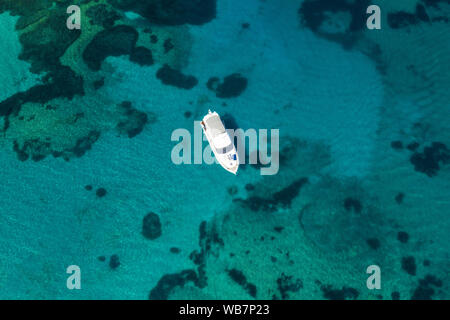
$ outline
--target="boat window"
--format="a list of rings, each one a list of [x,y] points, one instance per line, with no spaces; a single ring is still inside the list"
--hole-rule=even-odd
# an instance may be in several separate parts
[[[231,144],[223,148],[217,149],[217,152],[221,154],[225,154],[232,150],[233,149],[233,145]]]

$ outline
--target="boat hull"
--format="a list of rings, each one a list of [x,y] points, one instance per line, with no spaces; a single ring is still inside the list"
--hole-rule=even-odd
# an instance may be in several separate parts
[[[206,137],[213,152],[215,157],[221,166],[227,171],[236,175],[238,170],[239,164],[239,160],[237,152],[233,142],[227,133],[226,133],[231,141],[231,148],[225,153],[219,153],[216,148],[214,142],[214,137],[210,134],[212,130],[208,130],[205,123],[209,116],[216,116],[220,118],[217,113],[209,111],[209,112],[203,119],[201,123],[202,129]]]

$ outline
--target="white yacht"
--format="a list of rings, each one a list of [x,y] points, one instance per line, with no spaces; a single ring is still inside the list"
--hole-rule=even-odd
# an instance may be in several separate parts
[[[239,160],[237,152],[233,142],[226,130],[217,112],[212,112],[209,110],[207,115],[201,120],[201,125],[213,152],[216,158],[223,168],[236,175],[239,165]]]

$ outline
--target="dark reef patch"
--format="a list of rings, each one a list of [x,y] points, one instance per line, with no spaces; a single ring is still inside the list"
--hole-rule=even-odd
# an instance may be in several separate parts
[[[158,282],[156,286],[150,291],[149,298],[151,300],[167,300],[172,290],[177,287],[184,287],[187,283],[191,282],[195,284],[199,281],[196,272],[191,269],[187,269],[189,270],[184,270],[178,273],[172,274],[167,274],[162,277]]]
[[[96,34],[89,44],[86,47],[82,55],[84,61],[90,69],[96,71],[100,70],[102,62],[106,57],[111,56],[130,55],[134,50],[138,37],[138,32],[132,27],[124,25],[120,25],[109,29],[106,29]]]
[[[375,238],[370,238],[366,240],[366,241],[368,245],[371,249],[375,250],[379,249],[381,245],[379,239]]]
[[[362,209],[362,205],[360,201],[356,199],[349,197],[344,200],[344,208],[348,211],[352,211],[352,210],[357,213],[361,213]]]
[[[199,241],[200,251],[194,250],[190,255],[190,259],[197,265],[198,277],[198,287],[202,288],[207,285],[207,279],[205,270],[206,266],[206,260],[207,256],[213,256],[217,257],[219,254],[219,250],[224,247],[224,243],[223,239],[219,237],[215,224],[210,225],[205,221],[201,221],[199,228]]]
[[[79,157],[83,156],[86,152],[92,148],[92,144],[96,142],[100,136],[100,132],[93,130],[89,132],[88,136],[78,139],[74,147],[63,152],[63,157],[67,162],[69,158],[69,155],[73,154],[74,156]],[[55,153],[52,154],[56,157]]]
[[[430,177],[436,176],[442,165],[450,164],[450,151],[444,143],[438,142],[434,142],[429,146],[424,148],[422,153],[416,151],[411,155],[410,160],[414,167],[415,171],[423,173]]]
[[[358,298],[359,294],[359,292],[354,288],[344,286],[342,289],[335,289],[330,285],[324,285],[320,287],[324,297],[325,298],[329,300],[341,300],[352,299],[354,300]]]
[[[292,200],[298,196],[300,190],[304,184],[308,183],[308,179],[306,178],[301,178],[296,180],[292,183],[286,187],[279,191],[274,193],[273,196],[273,200],[276,205],[280,205],[284,207],[289,207],[291,204]]]
[[[91,149],[93,143],[97,141],[101,134],[97,131],[90,131],[87,136],[78,139],[76,142],[74,147],[65,149],[62,151],[55,151],[51,149],[51,143],[45,140],[43,141],[37,138],[24,141],[21,146],[17,141],[13,141],[13,149],[17,154],[19,161],[25,161],[30,158],[34,161],[40,161],[50,154],[52,154],[55,158],[62,157],[64,160],[69,161],[71,157],[82,157],[87,151]]]
[[[220,82],[220,78],[216,77],[212,77],[210,78],[209,78],[206,84],[207,88],[212,91],[215,91]]]
[[[274,231],[278,232],[276,233],[281,233],[284,229],[284,227],[282,226],[275,226],[274,229]]]
[[[426,5],[427,6],[438,8],[440,8],[440,4],[443,3],[449,4],[450,6],[450,0],[422,0]]]
[[[72,44],[81,34],[81,30],[70,30],[64,26],[67,18],[66,10],[67,6],[63,3],[55,3],[55,7],[51,11],[51,13],[40,12],[33,11],[36,9],[28,4],[24,4],[18,1],[11,6],[17,6],[18,13],[13,10],[12,14],[21,16],[15,29],[25,29],[31,21],[29,21],[30,18],[35,21],[40,20],[38,28],[32,28],[28,31],[21,34],[19,39],[22,45],[22,51],[18,58],[27,61],[31,63],[31,72],[38,73],[51,71],[56,72],[61,66],[59,59]],[[35,20],[30,17],[35,12],[38,16]]]
[[[402,204],[404,199],[404,195],[405,197],[404,193],[400,192],[395,196],[395,202],[396,200],[397,204]]]
[[[228,194],[232,196],[236,195],[238,193],[238,189],[237,186],[234,185],[227,188],[227,190]]]
[[[162,226],[160,220],[159,215],[153,212],[149,212],[143,219],[142,226],[142,232],[143,236],[147,238],[147,239],[154,240],[160,237],[162,233]]]
[[[417,142],[412,142],[407,145],[407,149],[411,151],[414,151],[421,145]]]
[[[82,138],[78,139],[74,147],[69,149],[64,150],[63,152],[59,152],[55,151],[52,154],[55,158],[61,156],[62,156],[64,160],[69,161],[70,157],[80,157],[84,155],[87,151],[91,149],[93,144],[97,141],[100,136],[100,132],[93,130],[91,131],[90,131],[88,135]]]
[[[130,55],[130,61],[134,62],[140,65],[141,66],[149,66],[153,64],[154,63],[151,50],[144,47],[140,46],[134,48]]]
[[[403,270],[410,275],[415,276],[416,274],[416,265],[415,258],[412,256],[405,256],[407,257],[403,257],[401,261],[401,265]]]
[[[175,274],[168,274],[163,276],[158,282],[155,288],[152,289],[149,296],[150,299],[156,299],[158,300],[167,299],[174,287],[183,287],[186,283],[190,282],[198,288],[203,288],[207,286],[206,265],[206,259],[208,255],[218,256],[218,249],[224,247],[224,242],[219,236],[214,226],[210,227],[206,221],[201,221],[199,228],[199,241],[200,251],[195,250],[191,252],[189,257],[197,267],[197,272],[193,269],[185,270]],[[175,253],[172,249],[171,252]]]
[[[150,1],[136,0],[110,0],[109,2],[114,6],[125,11],[132,11],[137,13],[148,20],[152,23],[166,25],[178,25],[187,24],[200,25],[210,21],[216,17],[216,0],[191,0],[187,1],[183,0],[173,0],[169,1],[165,0],[154,0]]]
[[[194,76],[189,75],[185,75],[179,71],[172,68],[165,63],[164,66],[159,69],[156,74],[157,78],[162,81],[163,84],[172,86],[183,89],[191,89],[197,85],[198,81]]]
[[[251,297],[256,298],[257,289],[255,285],[251,283],[248,282],[245,276],[242,271],[232,268],[234,269],[227,270],[227,273],[232,280],[238,284],[248,292]]]
[[[416,25],[421,22],[430,22],[430,18],[427,13],[425,7],[420,3],[416,5],[416,9],[414,14],[401,11],[396,12],[392,13],[388,13],[387,18],[388,24],[391,28],[396,29],[402,28],[413,25]]]
[[[420,3],[416,5],[416,15],[419,20],[425,22],[430,22],[430,18],[427,13],[425,7],[421,4]]]
[[[433,275],[428,274],[424,278],[419,280],[419,284],[418,286],[414,291],[412,297],[411,295],[411,300],[432,300],[433,295],[435,294],[435,289],[432,287],[442,287],[443,284],[442,281]]]
[[[170,250],[171,253],[176,254],[180,253],[180,249],[176,247],[171,247]]]
[[[116,127],[117,131],[121,134],[126,134],[130,139],[141,133],[144,127],[149,121],[148,115],[144,112],[138,110],[132,107],[131,101],[123,101],[119,106],[123,115],[123,117],[118,123]],[[152,122],[156,121],[156,118],[152,118]]]
[[[352,1],[346,0],[305,0],[301,5],[298,11],[302,25],[310,29],[315,33],[332,41],[338,42],[347,47],[352,47],[359,35],[359,32],[363,31],[366,25],[366,10],[369,5],[369,1],[365,0]],[[344,13],[349,13],[351,19],[347,23],[344,30],[324,30],[323,27],[326,24],[333,24],[334,19],[337,25],[343,23],[337,14]]]
[[[392,141],[391,143],[391,147],[394,149],[399,150],[403,149],[403,143],[401,141],[397,140],[396,141]]]
[[[268,197],[252,196],[245,199],[238,198],[233,200],[235,202],[241,203],[243,206],[248,208],[253,211],[257,211],[261,210],[266,211],[275,211],[278,206],[286,208],[286,207],[290,207],[291,203],[298,195],[303,185],[308,184],[308,179],[304,177],[296,180],[289,185],[279,191],[274,193]]]
[[[164,49],[164,53],[166,54],[171,51],[174,47],[174,46],[171,39],[169,38],[170,39],[166,39],[163,44]]]
[[[104,197],[105,195],[106,197],[107,191],[106,189],[101,187],[100,189],[99,187],[96,191],[96,196],[100,198]]]
[[[236,97],[242,94],[242,92],[246,89],[248,82],[246,78],[242,76],[238,73],[234,73],[225,77],[221,84],[219,77],[211,77],[206,84],[208,89],[215,92],[216,96],[219,98],[231,98]]]
[[[397,240],[401,242],[402,243],[407,243],[409,239],[409,234],[403,231],[401,231],[397,233]]]
[[[43,142],[38,139],[32,139],[30,140],[25,140],[21,148],[16,140],[13,143],[13,149],[16,153],[19,160],[21,161],[25,161],[31,156],[32,161],[39,161],[45,158],[45,155],[49,153],[50,147],[50,142]]]
[[[293,276],[288,276],[283,273],[282,273],[280,277],[277,280],[277,286],[281,296],[281,300],[282,298],[284,300],[289,298],[289,293],[292,292],[298,292],[302,287],[303,289],[303,283],[301,279],[294,279]]]
[[[113,254],[110,258],[109,263],[109,267],[114,270],[115,269],[117,269],[120,265],[121,264],[119,258],[119,257],[117,254]]]
[[[16,114],[20,111],[21,105],[27,102],[43,104],[55,98],[62,97],[68,98],[70,101],[76,95],[84,95],[83,81],[82,77],[76,74],[69,67],[63,66],[58,63],[58,66],[43,78],[43,84],[36,85],[25,91],[19,92],[0,102],[0,116],[8,116],[11,114]]]
[[[316,198],[312,198],[308,203],[304,203],[298,214],[299,225],[303,230],[306,237],[319,248],[325,252],[334,253],[344,251],[358,252],[361,254],[368,254],[368,245],[375,249],[385,243],[379,239],[385,239],[386,233],[379,228],[381,221],[379,209],[373,205],[369,197],[366,196],[366,191],[353,181],[342,182],[333,178],[325,180],[319,185],[312,184],[305,191],[305,199],[309,198],[308,194],[314,193]],[[342,200],[342,195],[349,195],[351,199],[360,199],[365,200],[366,204],[355,210],[353,205],[345,207],[345,201]],[[335,183],[331,192],[327,188]],[[331,209],[334,214],[328,214]]]
[[[85,14],[90,20],[90,24],[102,26],[105,28],[111,28],[118,19],[120,19],[120,15],[113,9],[104,4],[100,4],[98,5],[92,6],[87,9]]]
[[[392,300],[399,300],[400,298],[400,293],[397,291],[395,291],[391,293],[391,296]]]
[[[104,86],[104,82],[105,78],[103,76],[102,78],[93,82],[93,86],[95,90],[97,90]]]
[[[415,16],[417,15],[406,12],[399,11],[394,13],[389,13],[387,17],[388,24],[391,28],[396,29],[402,28],[408,26],[417,24],[421,21]]]
[[[245,185],[245,190],[249,191],[253,191],[255,188],[253,184],[249,183]]]
[[[394,12],[387,15],[387,21],[389,26],[394,29],[405,28],[411,26],[417,25],[421,23],[427,23],[442,22],[449,23],[449,18],[445,14],[440,16],[440,3],[445,3],[449,4],[448,0],[436,0],[438,1],[430,0],[431,1],[426,0],[417,4],[414,13],[410,13],[401,11]]]

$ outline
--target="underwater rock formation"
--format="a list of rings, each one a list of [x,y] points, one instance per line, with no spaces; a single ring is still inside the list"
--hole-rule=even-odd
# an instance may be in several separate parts
[[[435,289],[432,287],[436,287],[438,288],[442,287],[443,283],[442,280],[439,279],[433,275],[428,274],[424,278],[419,280],[419,284],[418,286],[414,291],[412,297],[411,295],[411,300],[432,300],[433,295],[435,294]]]
[[[152,240],[154,240],[160,237],[162,233],[162,226],[160,220],[159,215],[153,212],[149,212],[143,219],[142,226],[142,233],[145,238]]]
[[[358,298],[359,294],[359,292],[354,288],[344,286],[342,289],[336,289],[334,288],[330,285],[322,285],[321,288],[324,298],[331,300],[345,300],[352,299],[354,300]]]
[[[319,184],[313,185],[305,190],[304,197],[312,199],[304,205],[299,214],[299,218],[300,226],[303,230],[306,236],[317,246],[323,250],[329,252],[338,252],[351,250],[353,252],[365,252],[368,246],[374,249],[378,249],[381,244],[378,239],[380,235],[378,227],[380,225],[382,217],[376,207],[371,205],[364,191],[357,186],[354,181],[342,181],[331,178],[327,178]],[[363,200],[369,202],[363,206],[360,204]]]
[[[141,133],[144,127],[148,123],[154,123],[156,120],[156,115],[150,113],[150,118],[146,113],[133,108],[131,102],[125,101],[118,105],[121,110],[121,116],[116,127],[117,131],[121,134],[126,134],[130,139]]]
[[[354,1],[348,0],[307,0],[303,1],[298,11],[302,25],[308,28],[318,35],[333,41],[338,42],[347,47],[352,47],[360,35],[358,34],[365,28],[366,22],[366,10],[369,5],[369,1],[365,0]]]
[[[191,89],[197,85],[198,81],[194,76],[189,75],[185,75],[179,71],[172,68],[168,65],[164,63],[164,66],[160,68],[157,72],[156,77],[161,80],[163,84],[173,86],[182,89]]]
[[[405,194],[401,192],[399,192],[395,197],[395,202],[396,200],[397,204],[402,204],[405,196]]]
[[[362,206],[359,200],[349,197],[344,200],[344,207],[347,211],[351,211],[352,210],[357,213],[361,213],[362,207]]]
[[[100,189],[99,187],[96,191],[96,196],[100,198],[104,197],[105,195],[106,197],[107,191],[106,189],[101,187]]]
[[[399,300],[400,298],[400,293],[397,291],[395,291],[391,293],[391,296],[392,300]]]
[[[379,249],[381,244],[380,243],[379,239],[375,238],[370,238],[366,240],[366,241],[368,245],[371,249],[375,250]]]
[[[27,28],[27,32],[20,33],[20,39],[23,49],[19,57],[21,59],[31,63],[31,71],[35,73],[40,73],[46,71],[51,71],[55,72],[62,67],[59,60],[72,43],[79,38],[81,34],[81,30],[69,30],[61,23],[67,19],[66,9],[68,5],[58,2],[52,10],[47,9],[40,11],[33,11],[34,9],[27,4],[23,4],[17,3],[17,6],[22,6],[22,8],[18,8],[21,19],[27,19],[27,15],[31,14],[37,19],[25,22],[19,19],[17,29]],[[28,28],[30,23],[36,23],[34,28]],[[40,2],[45,6],[51,5],[45,1]],[[38,19],[34,14],[40,15]]]
[[[167,274],[162,277],[158,282],[156,286],[150,291],[149,296],[149,300],[166,300],[169,298],[170,294],[174,288],[179,287],[184,287],[188,283],[193,283],[194,285],[197,283],[198,279],[196,272],[191,269],[187,269],[189,270],[184,270],[178,273],[172,274]]]
[[[403,231],[401,231],[397,233],[397,240],[401,242],[402,243],[407,243],[409,239],[409,234]]]
[[[245,290],[249,293],[248,294],[254,298],[256,298],[257,289],[255,285],[251,283],[248,282],[245,276],[242,271],[235,269],[231,269],[227,271],[227,272],[229,276],[232,280],[238,284]]]
[[[434,142],[429,146],[424,148],[422,152],[414,152],[410,158],[410,162],[414,165],[414,169],[419,172],[423,173],[430,177],[432,177],[436,175],[440,169],[440,166],[450,164],[450,151],[444,143],[438,142]]]
[[[390,27],[394,29],[402,28],[408,26],[417,24],[421,22],[429,22],[430,20],[426,12],[425,7],[421,4],[417,4],[416,8],[416,12],[414,14],[406,12],[399,12],[389,13],[387,16],[387,20]]]
[[[449,3],[445,0],[429,1],[424,0],[423,3],[417,3],[414,13],[405,12],[401,11],[389,13],[387,16],[387,21],[389,26],[394,29],[398,29],[416,25],[421,23],[425,23],[442,22],[448,23],[449,21],[448,13],[442,12],[440,10],[440,3]]]
[[[88,17],[91,24],[101,26],[105,28],[111,28],[114,24],[121,16],[117,11],[108,6],[104,4],[95,5],[90,7],[86,10],[86,16]]]
[[[206,221],[201,221],[199,228],[199,251],[195,250],[190,254],[190,258],[197,267],[197,270],[192,269],[184,270],[178,273],[172,274],[167,274],[161,277],[156,286],[150,291],[149,299],[154,300],[163,300],[168,299],[173,289],[177,287],[183,287],[185,284],[190,283],[199,288],[203,288],[207,286],[206,265],[206,259],[208,255],[217,255],[217,247],[223,247],[223,240],[220,239],[214,227],[208,229],[208,225]]]
[[[298,292],[302,287],[303,289],[303,283],[301,279],[294,279],[293,276],[287,276],[286,274],[282,273],[280,277],[277,280],[278,289],[281,295],[281,299],[285,300],[289,298],[289,293],[292,292]]]
[[[106,29],[96,34],[90,43],[86,47],[82,56],[85,62],[90,69],[96,71],[100,70],[102,62],[106,57],[111,56],[130,55],[134,50],[138,37],[138,32],[132,27],[124,25],[120,25],[109,29]]]
[[[17,114],[24,103],[28,102],[37,103],[45,103],[55,98],[62,97],[71,99],[76,95],[84,95],[83,81],[82,77],[74,73],[69,67],[63,66],[59,66],[58,68],[54,68],[43,80],[43,84],[38,84],[23,92],[19,92],[0,102],[0,116],[8,116],[12,113]]]
[[[109,267],[114,270],[115,269],[117,269],[120,265],[121,264],[119,258],[119,257],[117,254],[113,254],[110,258],[109,263]]]
[[[140,65],[141,66],[148,66],[153,64],[154,63],[151,51],[144,47],[141,46],[134,48],[130,55],[130,61],[134,62]]]
[[[416,268],[417,270],[415,259],[413,256],[406,256],[401,259],[401,265],[403,270],[410,275],[415,276],[416,274]]]
[[[171,40],[172,39],[166,39],[164,42],[163,46],[164,48],[164,53],[166,54],[171,50],[175,47],[174,46]]]
[[[87,151],[91,149],[93,143],[100,137],[100,133],[97,131],[90,131],[88,135],[80,138],[75,141],[75,145],[61,150],[54,150],[52,146],[51,139],[41,139],[37,138],[25,140],[20,144],[15,140],[13,144],[13,149],[17,154],[19,160],[24,161],[30,158],[34,161],[39,161],[51,154],[56,158],[61,157],[67,161],[73,157],[82,157]]]
[[[213,77],[208,80],[207,84],[207,88],[215,93],[218,98],[229,98],[236,97],[242,94],[242,92],[246,89],[248,81],[247,79],[238,73],[234,73],[223,78],[225,79],[221,83],[219,77]]]
[[[294,181],[289,185],[282,189],[274,193],[269,197],[251,196],[246,199],[236,198],[238,199],[233,199],[234,202],[239,203],[244,207],[248,208],[253,211],[276,211],[278,207],[282,208],[286,208],[290,207],[292,200],[297,197],[303,185],[308,184],[308,179],[304,177],[298,179]]]

